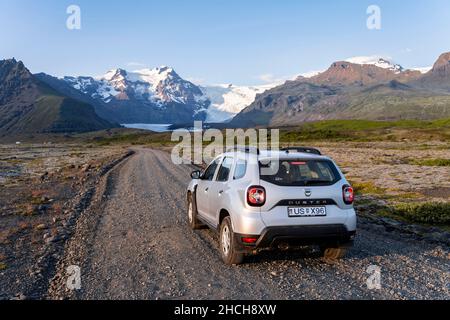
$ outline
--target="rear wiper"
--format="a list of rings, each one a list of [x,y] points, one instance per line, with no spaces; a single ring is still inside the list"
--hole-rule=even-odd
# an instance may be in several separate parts
[[[308,181],[303,181],[305,185],[309,185],[322,184],[331,183],[331,181],[327,180],[306,180]]]

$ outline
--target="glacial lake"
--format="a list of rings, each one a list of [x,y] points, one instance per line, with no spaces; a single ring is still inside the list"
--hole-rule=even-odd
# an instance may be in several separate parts
[[[151,131],[156,132],[168,132],[171,125],[172,124],[122,124],[124,127],[132,129],[139,129]]]

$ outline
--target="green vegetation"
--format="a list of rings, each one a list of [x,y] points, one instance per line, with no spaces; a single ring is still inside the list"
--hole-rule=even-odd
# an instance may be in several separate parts
[[[164,146],[168,144],[172,144],[175,142],[171,142],[171,133],[157,133],[148,131],[132,129],[112,129],[108,130],[88,133],[74,136],[76,138],[91,142],[101,146],[105,146],[117,144],[136,145],[149,145]]]
[[[350,184],[354,187],[354,189],[355,193],[360,195],[365,194],[379,195],[387,193],[386,192],[386,190],[378,187],[376,186],[371,182],[355,182]]]
[[[450,166],[450,159],[427,159],[423,160],[412,160],[410,163],[414,165],[424,166],[428,166],[432,167],[436,166],[437,167],[445,167]]]
[[[6,270],[7,269],[7,265],[4,263],[0,263],[0,271]]]
[[[404,218],[408,221],[415,223],[419,223],[435,225],[445,225],[450,226],[450,203],[423,203],[419,204],[400,204],[391,209],[393,215],[398,216]]]
[[[282,128],[280,134],[281,142],[291,143],[299,141],[318,141],[322,140],[333,141],[399,141],[404,139],[413,140],[435,140],[450,141],[450,119],[441,119],[443,120],[428,121],[410,120],[388,121],[352,120],[334,120],[306,123],[298,127]]]

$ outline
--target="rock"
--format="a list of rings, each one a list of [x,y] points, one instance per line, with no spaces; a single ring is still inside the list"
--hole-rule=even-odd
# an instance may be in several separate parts
[[[48,207],[47,205],[40,205],[37,207],[37,211],[40,213],[45,213],[47,211]]]
[[[45,224],[40,224],[36,226],[36,230],[43,230],[47,228]]]
[[[426,235],[426,238],[432,241],[439,242],[446,242],[447,240],[447,238],[445,234],[441,232],[436,232]]]
[[[54,238],[55,237],[50,236],[52,237],[45,238],[45,243],[47,244],[51,244],[53,242]]]
[[[48,179],[49,174],[50,173],[46,172],[40,177],[41,182],[43,182]]]
[[[86,164],[82,166],[81,169],[82,172],[87,172],[91,169],[91,165],[90,164]]]
[[[22,293],[18,293],[16,296],[17,301],[18,300],[21,300],[22,301],[27,299],[26,295]]]

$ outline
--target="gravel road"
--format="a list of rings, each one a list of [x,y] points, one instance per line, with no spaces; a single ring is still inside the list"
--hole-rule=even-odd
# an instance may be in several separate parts
[[[243,266],[228,267],[223,265],[219,257],[216,235],[210,230],[191,231],[187,225],[186,218],[185,189],[189,181],[190,166],[177,166],[172,164],[169,154],[159,150],[137,149],[137,153],[109,174],[106,191],[96,209],[92,211],[85,222],[81,221],[72,240],[66,251],[65,265],[75,264],[81,267],[82,289],[69,297],[75,299],[299,299],[450,299],[449,285],[450,255],[448,248],[418,240],[395,232],[389,232],[381,226],[372,225],[360,218],[359,232],[355,246],[345,260],[330,265],[321,260],[316,249],[307,248],[292,252],[264,252],[257,256],[248,258]],[[368,276],[367,270],[372,264],[381,268],[381,289],[369,290],[366,283]],[[51,286],[49,298],[61,297],[65,289],[61,288],[65,275],[60,274]]]

